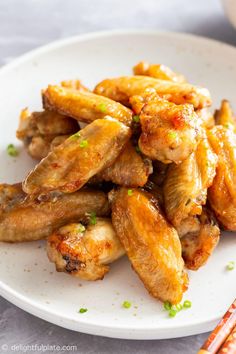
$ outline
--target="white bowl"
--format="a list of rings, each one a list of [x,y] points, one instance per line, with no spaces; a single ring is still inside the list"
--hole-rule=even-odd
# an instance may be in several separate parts
[[[222,0],[223,2],[224,9],[226,14],[232,25],[236,28],[236,0]]]
[[[17,244],[1,243],[0,248],[0,294],[14,304],[35,315],[63,327],[82,332],[113,337],[133,339],[153,339],[170,338],[195,334],[211,330],[233,300],[236,293],[236,271],[226,272],[227,262],[236,260],[236,233],[224,233],[216,250],[206,265],[196,272],[189,272],[190,278],[189,289],[184,298],[192,301],[192,308],[181,312],[173,319],[169,318],[161,303],[150,297],[125,257],[111,265],[111,270],[103,281],[91,282],[80,281],[65,274],[57,273],[53,264],[48,261],[44,247],[45,241]],[[214,41],[185,34],[135,31],[91,34],[68,39],[51,44],[26,55],[0,70],[0,182],[14,182],[22,180],[29,169],[33,167],[33,161],[22,151],[17,160],[6,155],[6,147],[10,142],[19,147],[20,143],[15,140],[15,133],[20,109],[28,105],[31,110],[41,109],[40,90],[50,83],[56,83],[64,79],[81,78],[85,85],[93,86],[96,82],[107,77],[130,74],[132,66],[140,60],[163,63],[184,74],[190,82],[205,85],[210,89],[215,107],[219,107],[221,98],[228,98],[236,109],[235,85],[236,79],[236,48]],[[125,299],[132,302],[131,309],[124,309],[121,305]],[[81,314],[77,311],[82,307],[88,308],[88,312]]]

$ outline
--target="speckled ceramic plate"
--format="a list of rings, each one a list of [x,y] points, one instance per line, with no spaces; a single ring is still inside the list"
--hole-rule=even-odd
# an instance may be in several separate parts
[[[112,264],[110,272],[103,281],[91,282],[82,282],[67,275],[56,272],[53,265],[47,259],[44,241],[20,244],[0,244],[0,291],[1,295],[24,310],[53,323],[76,331],[112,337],[135,339],[151,339],[170,338],[195,334],[210,330],[236,296],[236,271],[226,271],[226,264],[232,260],[236,261],[236,234],[224,233],[218,247],[206,266],[196,272],[190,272],[190,287],[184,298],[192,301],[192,308],[181,312],[173,319],[169,318],[159,302],[151,298],[130,266],[128,260],[124,258]],[[115,32],[92,34],[72,38],[54,43],[32,52],[13,62],[0,70],[0,181],[10,183],[22,180],[34,163],[22,149],[21,144],[15,140],[15,133],[21,108],[29,106],[31,110],[41,108],[40,90],[49,83],[56,83],[63,79],[80,78],[87,85],[93,86],[98,81],[106,77],[129,74],[133,65],[142,59],[166,64],[179,72],[184,73],[190,82],[206,86],[211,90],[214,106],[218,108],[221,98],[229,98],[236,109],[235,85],[236,81],[236,49],[227,45],[206,39],[178,33],[134,32]],[[6,155],[6,146],[10,143],[14,143],[22,150],[20,155],[16,160]],[[125,299],[132,303],[131,309],[124,309],[121,305]],[[82,307],[88,308],[88,312],[81,314],[77,311]]]

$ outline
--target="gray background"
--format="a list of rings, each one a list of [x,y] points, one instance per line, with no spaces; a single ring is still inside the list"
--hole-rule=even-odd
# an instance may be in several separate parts
[[[117,28],[158,29],[174,31],[188,32],[217,39],[236,45],[236,33],[229,24],[224,15],[220,0],[199,0],[195,1],[183,0],[95,0],[0,0],[0,65],[7,63],[16,57],[36,47],[56,39],[86,32]],[[174,353],[189,354],[196,353],[208,334],[206,334],[178,339],[155,341],[135,341],[112,339],[87,335],[74,332],[55,326],[26,313],[0,297],[0,349],[3,344],[11,345],[16,344],[39,344],[76,345],[78,353],[84,354],[101,353],[135,353],[176,354]],[[54,353],[66,353],[62,349]],[[38,353],[38,351],[31,351],[31,353]]]

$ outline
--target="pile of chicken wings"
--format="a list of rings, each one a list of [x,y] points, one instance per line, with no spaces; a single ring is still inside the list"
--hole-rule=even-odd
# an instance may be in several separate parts
[[[208,89],[190,85],[183,76],[162,65],[140,62],[133,69],[133,75],[103,80],[91,91],[78,80],[64,81],[57,85],[50,85],[42,91],[43,111],[31,113],[27,108],[21,112],[17,136],[22,141],[30,156],[38,160],[36,167],[29,173],[23,182],[15,185],[0,184],[0,241],[11,242],[31,241],[46,238],[48,258],[55,264],[57,270],[87,280],[102,279],[109,270],[109,264],[126,254],[136,272],[151,295],[160,300],[176,304],[180,302],[184,292],[188,287],[188,277],[186,269],[196,270],[205,264],[219,241],[220,229],[236,231],[236,121],[228,101],[223,100],[220,109],[213,114],[209,110],[211,99]]]

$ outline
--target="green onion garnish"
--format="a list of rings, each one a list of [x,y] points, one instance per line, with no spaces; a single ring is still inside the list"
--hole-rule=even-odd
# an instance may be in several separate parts
[[[9,156],[14,157],[18,156],[19,153],[15,146],[13,144],[9,144],[7,147],[7,152]]]
[[[170,310],[172,306],[170,302],[169,301],[165,301],[163,305],[164,309],[168,311]]]
[[[89,310],[87,308],[80,308],[79,313],[85,313]]]
[[[127,309],[131,307],[131,303],[128,301],[124,301],[122,305],[122,307],[126,308]]]
[[[103,113],[106,113],[106,105],[104,103],[100,103],[102,104],[98,104],[100,105],[98,106],[100,111]]]
[[[177,311],[171,308],[169,312],[169,316],[171,317],[175,317],[177,313]]]
[[[141,151],[138,145],[135,147],[137,153],[140,153]]]
[[[81,137],[80,132],[78,132],[69,137],[70,138],[68,139],[75,140]]]
[[[128,196],[132,196],[133,191],[131,190],[133,189],[128,189],[128,193],[127,191]]]
[[[183,308],[187,309],[185,308],[191,308],[192,305],[191,301],[187,300],[185,300],[183,304]]]
[[[232,271],[230,270],[234,270],[235,266],[235,262],[234,261],[230,261],[227,265],[227,270]]]
[[[82,148],[84,148],[88,146],[88,141],[87,140],[83,140],[81,141],[79,146]]]
[[[133,120],[135,123],[139,123],[140,119],[139,115],[135,115],[133,116]]]
[[[86,229],[85,229],[84,225],[80,224],[79,223],[77,229],[79,233],[83,233]]]
[[[172,139],[175,139],[177,137],[177,133],[173,131],[172,131],[168,133],[168,137]]]
[[[97,221],[96,214],[95,212],[91,212],[90,215],[90,224],[92,225],[96,225]]]

